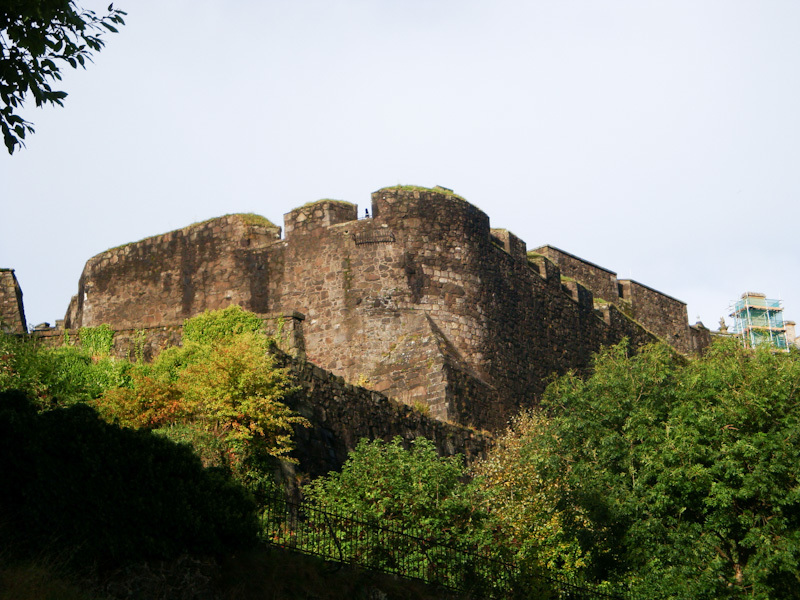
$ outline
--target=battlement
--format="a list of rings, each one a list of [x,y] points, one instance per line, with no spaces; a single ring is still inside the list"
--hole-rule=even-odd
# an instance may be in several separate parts
[[[546,245],[535,249],[534,253],[546,257],[558,265],[562,275],[573,279],[592,292],[595,298],[612,304],[680,351],[686,353],[693,351],[696,344],[689,339],[692,333],[688,323],[688,315],[685,303],[650,287],[630,279],[618,279],[616,273],[553,246]]]
[[[372,217],[379,222],[400,227],[412,231],[426,231],[439,234],[443,231],[460,231],[467,235],[489,240],[489,217],[481,210],[450,190],[440,187],[430,189],[413,186],[396,186],[380,189],[372,194]]]
[[[558,266],[563,275],[574,279],[580,282],[589,289],[591,289],[596,297],[616,304],[619,299],[617,273],[550,245],[537,247],[533,252],[547,258]]]
[[[506,229],[491,229],[492,241],[510,255],[518,260],[527,261],[527,250],[526,243],[515,235]]]
[[[341,223],[357,220],[357,205],[345,201],[324,199],[304,205],[289,212],[284,215],[284,228],[287,240],[296,235],[308,235],[319,234],[322,228],[326,228]]]

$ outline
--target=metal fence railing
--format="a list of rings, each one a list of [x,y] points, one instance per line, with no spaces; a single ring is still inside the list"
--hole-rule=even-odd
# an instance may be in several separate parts
[[[561,576],[537,574],[526,576],[512,563],[500,560],[493,556],[448,544],[408,531],[401,530],[364,519],[317,508],[306,502],[296,503],[277,496],[268,499],[262,511],[262,530],[265,541],[274,545],[336,562],[356,565],[363,568],[421,581],[475,598],[511,598],[526,597],[519,592],[521,587],[538,592],[537,598],[559,600],[635,600],[632,596],[609,593],[596,588],[573,582]]]

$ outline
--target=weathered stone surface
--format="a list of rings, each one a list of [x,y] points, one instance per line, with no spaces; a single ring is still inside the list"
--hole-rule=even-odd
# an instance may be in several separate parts
[[[690,338],[691,333],[688,323],[688,318],[686,304],[678,300],[633,280],[619,280],[620,298],[630,304],[633,318],[646,325],[647,328],[681,352],[686,353],[692,349],[693,342]]]
[[[115,329],[135,329],[182,325],[184,320],[207,309],[217,309],[233,304],[258,307],[263,289],[253,289],[252,275],[259,272],[257,251],[279,239],[279,227],[249,223],[244,215],[230,215],[109,250],[94,257],[87,262],[79,282],[79,293],[65,315],[66,328],[109,324]]]
[[[574,279],[593,293],[594,297],[611,303],[627,313],[648,330],[683,353],[698,352],[709,345],[711,338],[699,329],[689,327],[686,303],[632,280],[618,280],[615,273],[557,248],[547,245],[535,249],[533,253],[547,258],[558,266],[562,275]]]
[[[546,245],[537,248],[531,252],[544,256],[558,266],[562,275],[575,279],[592,291],[595,297],[616,304],[619,298],[617,276],[614,272],[604,268],[550,245]]]
[[[298,460],[298,470],[313,477],[341,468],[350,452],[361,438],[390,440],[397,435],[408,441],[421,436],[433,441],[441,455],[448,456],[462,453],[468,463],[485,456],[492,438],[487,433],[440,421],[374,391],[349,384],[342,379],[307,362],[279,353],[279,363],[288,368],[300,390],[288,402],[289,406],[308,420],[312,426],[295,428],[296,448],[291,455]]]
[[[25,333],[27,330],[27,325],[25,317],[21,290],[17,280],[13,269],[0,268],[0,330],[7,333]]]

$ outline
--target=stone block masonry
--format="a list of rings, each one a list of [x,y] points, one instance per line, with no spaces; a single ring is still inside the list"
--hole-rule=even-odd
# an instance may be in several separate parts
[[[546,257],[558,266],[562,275],[572,278],[592,292],[595,298],[611,303],[630,316],[660,338],[668,342],[679,351],[685,353],[698,351],[707,346],[710,338],[698,330],[690,327],[685,303],[633,280],[619,280],[616,273],[550,245],[536,248],[533,253]]]
[[[433,442],[442,456],[463,454],[468,464],[485,456],[492,439],[487,433],[440,421],[377,392],[348,384],[344,380],[308,362],[277,352],[279,363],[290,371],[299,389],[287,402],[292,409],[306,418],[312,426],[295,428],[296,447],[290,455],[298,461],[298,469],[312,478],[340,468],[361,438],[391,440],[397,435],[408,441],[419,437],[425,437]]]
[[[258,265],[251,264],[254,251],[279,240],[280,230],[265,219],[248,215],[229,215],[106,251],[88,260],[79,283],[79,292],[72,302],[65,318],[66,328],[76,328],[107,323],[115,329],[135,329],[169,326],[180,326],[185,319],[208,309],[222,308],[231,304],[253,306],[259,303],[260,289],[253,289],[251,282],[253,272],[258,270]]]
[[[7,333],[21,334],[27,332],[27,325],[23,305],[22,292],[17,280],[13,269],[0,268],[0,331]]]
[[[131,345],[131,332],[152,332],[149,354],[173,342],[183,320],[205,310],[236,304],[262,315],[294,315],[292,343],[317,367],[412,407],[420,408],[436,419],[491,430],[501,428],[519,408],[536,403],[551,375],[588,367],[592,353],[627,336],[635,346],[663,337],[684,351],[682,331],[689,331],[683,304],[638,284],[621,296],[615,274],[583,260],[586,272],[562,282],[562,275],[571,273],[569,264],[553,251],[526,253],[526,243],[505,229],[492,229],[487,214],[447,189],[400,186],[381,189],[372,194],[371,218],[358,219],[358,206],[338,200],[322,200],[295,209],[284,215],[284,238],[277,226],[251,215],[230,215],[100,253],[87,262],[65,320],[67,327],[94,326],[106,323],[119,332],[120,345]],[[671,328],[665,334],[652,324],[662,321]]]

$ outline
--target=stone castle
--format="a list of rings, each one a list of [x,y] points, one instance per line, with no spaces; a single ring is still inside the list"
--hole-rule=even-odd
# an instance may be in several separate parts
[[[284,216],[284,230],[256,215],[229,215],[102,252],[87,262],[63,322],[37,334],[55,339],[67,330],[107,323],[115,330],[116,351],[129,354],[135,339],[145,339],[145,355],[178,341],[183,320],[204,311],[235,304],[266,317],[280,330],[287,350],[349,382],[419,408],[435,419],[493,430],[502,426],[521,406],[537,401],[552,374],[587,368],[593,351],[627,337],[634,346],[661,338],[683,353],[697,352],[710,342],[710,332],[701,325],[689,326],[685,303],[632,280],[618,280],[615,273],[549,245],[527,252],[526,243],[505,229],[492,229],[487,215],[448,189],[401,186],[381,189],[372,194],[371,217],[359,219],[356,204],[326,199],[294,209]],[[0,317],[8,330],[26,331],[21,294],[11,269],[0,271]]]

